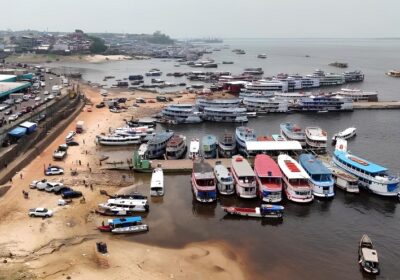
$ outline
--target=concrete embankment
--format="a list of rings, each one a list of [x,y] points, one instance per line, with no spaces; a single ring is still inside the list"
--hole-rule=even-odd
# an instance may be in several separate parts
[[[400,101],[380,101],[376,102],[356,102],[353,104],[354,110],[358,110],[367,109],[373,110],[380,109],[378,110],[385,109],[400,109]]]

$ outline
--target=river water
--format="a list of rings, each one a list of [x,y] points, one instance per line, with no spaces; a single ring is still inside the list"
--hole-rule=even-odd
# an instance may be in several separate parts
[[[360,279],[371,278],[361,273],[357,262],[357,246],[362,234],[368,233],[377,247],[381,266],[381,274],[376,279],[400,279],[400,270],[400,212],[398,203],[394,200],[385,199],[363,192],[358,195],[347,194],[339,190],[332,201],[316,200],[311,205],[300,205],[284,201],[285,215],[282,222],[275,222],[229,217],[221,210],[221,206],[235,205],[253,207],[259,204],[258,200],[245,200],[234,197],[220,197],[217,203],[206,205],[197,203],[193,198],[190,183],[190,175],[166,175],[165,179],[166,193],[163,199],[151,199],[149,212],[145,219],[150,226],[150,233],[125,238],[145,243],[166,247],[181,247],[191,242],[214,240],[223,240],[229,243],[235,252],[244,255],[248,269],[254,273],[252,279]],[[400,41],[396,40],[248,40],[226,42],[233,48],[244,48],[248,54],[241,56],[235,55],[228,49],[208,55],[218,61],[234,59],[235,65],[224,65],[217,69],[239,72],[246,67],[263,67],[267,76],[282,72],[310,74],[316,67],[331,71],[339,70],[326,65],[335,60],[348,62],[351,69],[361,69],[366,75],[366,80],[353,86],[367,90],[379,90],[381,99],[389,100],[399,99],[400,80],[385,76],[384,72],[397,66],[392,63],[400,61]],[[350,126],[357,127],[357,136],[349,142],[349,150],[355,154],[386,166],[397,175],[400,170],[399,166],[400,110],[366,110],[342,113],[310,114],[274,114],[249,120],[248,126],[254,128],[258,135],[279,133],[279,124],[288,121],[296,122],[302,126],[318,125],[328,132],[328,137]],[[160,68],[164,72],[191,71],[183,66],[175,69],[174,62],[152,60],[113,62],[102,64],[67,64],[83,71],[85,79],[98,82],[106,75],[113,75],[122,78],[130,74],[141,74],[153,67]],[[186,135],[188,139],[209,134],[220,136],[226,131],[234,131],[236,124],[203,123],[169,127],[178,133]],[[150,174],[135,174],[138,191],[148,194]],[[268,59],[260,60],[255,57],[259,53],[268,53]],[[159,125],[158,130],[166,128]]]

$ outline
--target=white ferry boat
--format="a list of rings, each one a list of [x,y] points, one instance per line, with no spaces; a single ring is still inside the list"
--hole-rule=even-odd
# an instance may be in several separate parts
[[[210,108],[236,108],[240,106],[241,100],[239,99],[210,99],[200,98],[196,100],[196,104],[200,111],[203,111],[205,107]]]
[[[284,113],[288,111],[288,104],[287,100],[283,99],[273,98],[263,99],[265,98],[252,98],[248,97],[243,99],[243,104],[247,110],[251,112],[264,113]]]
[[[243,123],[248,122],[247,114],[247,110],[244,108],[233,107],[229,108],[221,108],[209,107],[205,107],[203,113],[202,118],[207,121],[220,122],[224,122]]]
[[[159,69],[153,68],[155,69],[152,69],[144,74],[147,76],[161,76],[162,74],[162,73]]]
[[[364,80],[364,76],[363,72],[359,70],[354,70],[356,71],[347,71],[343,73],[345,80],[346,83],[353,82],[360,82]]]
[[[308,127],[305,129],[306,141],[307,147],[317,152],[325,152],[327,147],[327,133],[320,128],[318,127]]]
[[[338,96],[311,96],[309,97],[302,98],[292,106],[290,107],[291,109],[306,112],[312,112],[333,111],[353,111],[353,100],[349,98],[346,98]]]
[[[231,133],[224,133],[224,135],[219,139],[218,144],[218,151],[219,157],[228,158],[229,158],[236,154],[236,143],[234,135]]]
[[[343,74],[328,73],[324,73],[324,71],[318,69],[314,71],[315,72],[311,75],[308,75],[308,77],[314,78],[318,78],[320,81],[320,86],[334,86],[341,85],[345,83],[345,78]]]
[[[235,193],[234,183],[233,178],[231,174],[227,168],[219,161],[217,161],[215,166],[214,169],[214,174],[217,180],[217,187],[220,194],[225,195],[230,195]]]
[[[358,178],[343,170],[333,166],[328,168],[332,171],[332,175],[335,182],[336,187],[337,187],[349,193],[359,193],[358,180]]]
[[[167,142],[166,155],[167,159],[180,159],[184,157],[187,150],[186,139],[186,137],[182,135],[175,135]]]
[[[141,143],[141,137],[137,135],[128,136],[124,135],[108,135],[102,136],[104,135],[99,135],[95,137],[97,141],[100,145],[111,146],[119,146],[132,145],[136,145]]]
[[[191,159],[195,159],[199,157],[200,156],[199,152],[200,148],[200,144],[199,139],[192,139],[190,143],[189,150],[189,158]]]
[[[150,195],[153,196],[163,196],[164,194],[164,177],[162,168],[158,167],[154,169],[152,174],[150,186]]]
[[[346,140],[351,138],[355,136],[356,136],[356,128],[352,127],[350,127],[340,132],[333,135],[332,139],[332,143],[335,144],[338,138],[344,139]]]
[[[284,190],[287,198],[292,201],[300,203],[308,203],[313,201],[312,187],[309,182],[310,177],[298,163],[288,155],[282,154],[278,156],[278,164],[283,174]]]
[[[198,111],[197,111],[195,106],[191,104],[171,104],[166,107],[162,110],[161,115],[163,119],[176,121],[178,123],[198,123],[202,122],[202,120]]]
[[[289,141],[296,141],[300,142],[301,146],[304,147],[306,146],[306,138],[304,130],[298,125],[293,123],[287,122],[288,123],[284,123],[280,124],[280,133],[283,138]]]
[[[246,145],[246,141],[252,141],[256,140],[256,136],[254,130],[254,129],[242,126],[235,129],[235,139],[237,144],[237,148],[239,153],[245,155],[247,154]]]
[[[241,156],[237,155],[233,157],[231,162],[232,170],[232,174],[235,181],[236,192],[239,197],[246,198],[254,198],[257,196],[256,181],[255,174],[253,170],[247,160]]]
[[[154,159],[162,157],[166,153],[166,149],[168,141],[171,139],[175,132],[171,131],[167,131],[169,130],[165,131],[159,132],[154,135],[153,135],[148,139],[146,155],[145,157],[149,159]]]
[[[353,155],[347,152],[347,141],[342,139],[338,139],[332,160],[335,165],[358,178],[359,184],[373,193],[383,196],[393,197],[397,197],[400,190],[399,187],[400,178],[397,176],[389,175],[386,167],[381,166],[359,157]]]
[[[343,88],[342,89],[334,94],[344,97],[350,98],[355,102],[363,101],[366,102],[374,102],[378,101],[378,93],[376,92],[365,92],[359,89],[355,89]]]
[[[288,100],[289,101],[295,101],[305,97],[309,97],[313,95],[312,94],[311,92],[286,92],[288,93],[280,92],[275,92],[275,97]]]
[[[244,89],[242,90],[245,92],[251,92],[255,93],[264,92],[287,92],[288,90],[288,83],[287,81],[273,80],[259,80],[261,81],[251,82],[246,84]]]
[[[264,72],[262,68],[248,68],[244,69],[243,75],[258,76],[260,76],[264,74]]]
[[[118,198],[111,198],[113,199],[108,199],[106,203],[102,203],[98,205],[98,206],[100,210],[121,211],[126,211],[127,213],[132,212],[145,212],[149,210],[149,207],[147,199],[140,199]]]

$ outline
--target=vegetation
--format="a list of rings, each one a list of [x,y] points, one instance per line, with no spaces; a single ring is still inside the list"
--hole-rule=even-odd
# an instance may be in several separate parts
[[[99,54],[104,53],[107,49],[106,45],[105,45],[103,40],[101,38],[93,36],[89,36],[89,38],[91,41],[92,42],[90,48],[90,53],[95,54]]]
[[[147,42],[155,44],[173,44],[174,42],[168,35],[164,34],[159,31],[157,31],[152,34],[152,35],[147,38]]]

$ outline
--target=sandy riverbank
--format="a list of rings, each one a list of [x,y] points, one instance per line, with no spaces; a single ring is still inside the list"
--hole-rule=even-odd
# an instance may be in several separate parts
[[[129,242],[122,237],[115,237],[105,234],[100,234],[95,228],[104,218],[92,213],[95,206],[107,198],[98,192],[104,190],[113,193],[126,186],[135,186],[135,177],[131,173],[110,172],[102,170],[99,164],[100,149],[95,143],[95,136],[102,132],[107,133],[109,128],[123,125],[123,119],[127,119],[148,116],[160,110],[166,104],[158,103],[148,103],[138,108],[132,108],[121,114],[110,113],[106,108],[98,109],[93,106],[93,112],[84,110],[45,151],[25,168],[14,176],[11,189],[0,199],[1,214],[0,219],[0,279],[30,279],[34,278],[47,279],[64,279],[68,276],[75,279],[245,279],[240,255],[236,253],[226,244],[221,242],[199,243],[188,244],[184,249],[167,249]],[[86,199],[84,204],[77,200],[70,205],[62,207],[57,206],[58,195],[28,189],[30,181],[43,178],[43,168],[50,163],[63,167],[67,173],[63,176],[53,176],[50,180],[62,180],[65,184],[83,192]],[[77,120],[85,121],[86,131],[75,139],[81,144],[76,147],[70,147],[66,159],[61,162],[52,162],[52,153],[64,140],[65,135],[73,129]],[[108,257],[109,268],[101,268],[95,256],[94,249],[95,241],[106,241],[110,253]],[[55,210],[55,216],[49,219],[29,218],[27,209],[40,206]],[[154,98],[154,94],[146,92],[126,92],[120,91],[116,94],[110,93],[110,97],[115,96],[126,97],[131,100],[139,96],[147,99]],[[97,89],[83,86],[84,93],[96,104],[102,100]],[[174,101],[184,103],[194,102],[194,95],[186,94]],[[29,191],[29,199],[23,199],[22,190]],[[78,175],[73,176],[69,173],[71,169],[78,171]],[[84,180],[87,185],[92,184],[93,189],[84,186]],[[160,230],[155,227],[150,230]],[[127,101],[130,106],[132,101]]]
[[[17,63],[39,63],[62,62],[82,62],[97,63],[101,63],[109,61],[118,61],[131,59],[131,57],[122,55],[65,55],[67,56],[52,54],[22,54],[18,55],[13,55],[6,58],[6,62]]]

